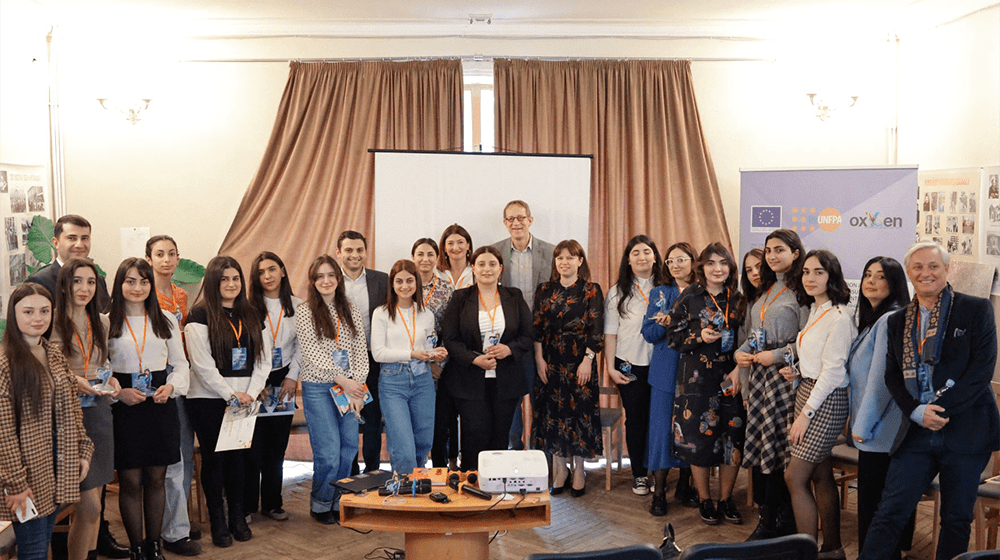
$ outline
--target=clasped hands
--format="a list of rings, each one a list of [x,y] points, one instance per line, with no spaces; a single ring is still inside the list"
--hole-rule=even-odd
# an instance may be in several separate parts
[[[424,350],[413,350],[410,355],[411,359],[427,362],[431,362],[440,363],[447,359],[448,355],[447,349],[444,347],[438,347],[429,352]]]
[[[513,354],[507,344],[499,343],[489,347],[483,354],[478,355],[474,358],[472,363],[484,370],[496,370],[497,360],[505,359]]]

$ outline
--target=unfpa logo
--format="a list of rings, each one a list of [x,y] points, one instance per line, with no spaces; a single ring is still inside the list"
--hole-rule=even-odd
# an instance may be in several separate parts
[[[832,232],[838,229],[842,223],[842,216],[838,210],[832,207],[828,207],[820,212],[817,218],[817,222],[819,226],[823,231]]]
[[[843,221],[840,212],[836,209],[832,207],[828,207],[817,212],[817,208],[813,207],[792,207],[793,216],[792,219],[793,224],[790,228],[794,231],[809,232],[817,231],[817,226],[820,230],[830,232],[837,230],[841,225]]]

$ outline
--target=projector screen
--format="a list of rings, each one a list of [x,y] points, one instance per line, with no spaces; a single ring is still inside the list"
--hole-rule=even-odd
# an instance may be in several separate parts
[[[440,242],[440,235],[447,226],[457,222],[469,231],[475,248],[510,237],[503,223],[503,207],[511,200],[519,199],[529,203],[534,221],[530,231],[533,236],[553,244],[565,239],[577,239],[586,250],[588,243],[590,181],[592,158],[588,156],[443,152],[375,151],[375,261],[368,263],[376,269],[388,272],[395,260],[411,258],[410,251],[415,239],[427,236]]]

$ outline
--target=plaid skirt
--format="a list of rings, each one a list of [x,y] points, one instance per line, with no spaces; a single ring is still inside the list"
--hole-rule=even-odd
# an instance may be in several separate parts
[[[820,406],[815,415],[810,421],[801,443],[791,447],[791,456],[813,463],[820,463],[831,455],[831,451],[837,439],[844,431],[850,409],[848,395],[848,387],[834,389],[826,398]],[[795,406],[795,413],[793,420],[798,417],[807,402],[816,380],[802,377],[797,390]]]
[[[793,385],[777,372],[784,363],[777,363],[771,366],[754,365],[751,370],[748,383],[747,415],[743,462],[745,468],[759,467],[762,473],[767,474],[780,471],[787,461],[789,418],[794,406]]]

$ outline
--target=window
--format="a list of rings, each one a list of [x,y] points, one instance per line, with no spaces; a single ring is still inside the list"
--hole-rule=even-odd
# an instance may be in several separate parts
[[[492,66],[492,60],[463,60],[464,93],[463,98],[463,151],[476,152],[493,152],[495,139],[494,118],[494,96]]]

